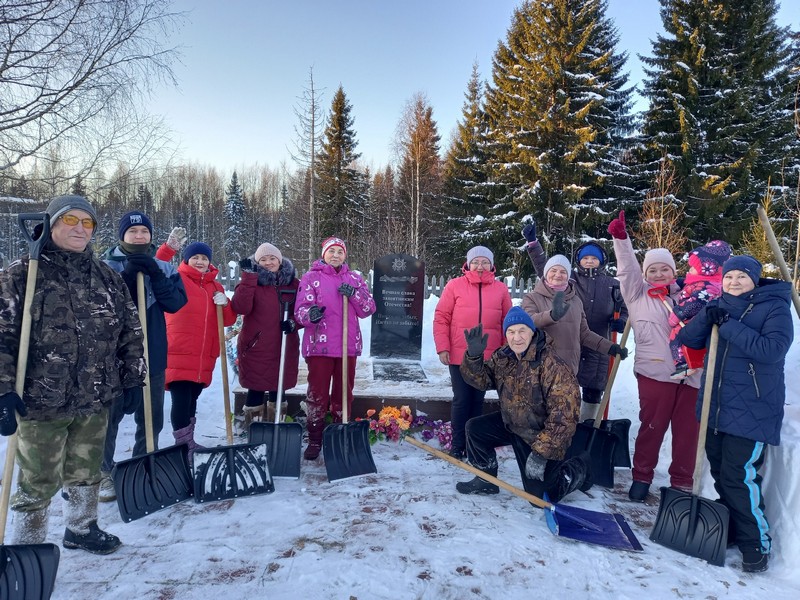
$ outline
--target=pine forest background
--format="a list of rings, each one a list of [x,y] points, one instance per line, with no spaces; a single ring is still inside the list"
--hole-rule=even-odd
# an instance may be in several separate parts
[[[623,209],[638,248],[667,246],[679,257],[694,246],[718,237],[769,262],[769,252],[754,215],[758,203],[767,208],[788,256],[795,256],[800,195],[800,127],[797,108],[800,79],[800,33],[777,26],[775,0],[660,0],[664,32],[653,41],[640,91],[648,103],[642,112],[633,111],[633,90],[626,73],[626,55],[603,0],[529,0],[520,2],[486,76],[477,63],[465,86],[463,112],[453,139],[442,141],[433,108],[423,93],[412,94],[396,126],[396,161],[371,173],[358,151],[357,112],[341,86],[328,99],[316,88],[312,69],[297,102],[293,163],[276,168],[255,162],[230,174],[211,165],[177,164],[164,157],[164,125],[141,109],[152,82],[171,78],[170,53],[156,34],[173,22],[168,0],[102,0],[87,5],[112,20],[109,30],[121,38],[113,50],[92,36],[91,20],[65,19],[60,44],[75,44],[105,67],[79,81],[73,72],[88,62],[62,51],[54,61],[51,47],[41,41],[65,13],[88,10],[86,2],[24,2],[1,12],[4,60],[0,66],[0,253],[6,262],[26,252],[16,228],[16,213],[43,209],[49,197],[71,191],[89,196],[101,217],[94,246],[102,250],[116,242],[116,222],[123,213],[136,208],[153,217],[155,242],[164,241],[172,226],[185,225],[191,238],[212,245],[215,265],[249,256],[264,240],[275,244],[303,272],[318,255],[321,239],[334,234],[347,240],[350,266],[366,272],[376,258],[391,252],[407,252],[424,260],[430,273],[456,275],[470,246],[483,245],[493,248],[499,274],[526,277],[531,273],[520,232],[524,223],[533,218],[547,252],[568,254],[588,238],[607,241],[606,224]],[[125,23],[113,21],[121,4],[130,10]]]

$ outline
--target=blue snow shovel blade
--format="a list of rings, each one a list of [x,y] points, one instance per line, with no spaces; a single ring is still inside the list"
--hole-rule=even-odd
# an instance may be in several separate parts
[[[374,462],[369,441],[369,420],[362,420],[343,424],[331,424],[326,426],[323,432],[323,455],[329,482],[341,479],[371,473],[376,473],[377,469]]]
[[[265,443],[269,451],[269,470],[273,478],[300,478],[302,435],[302,426],[298,423],[278,423],[252,422],[249,429],[249,443]]]
[[[49,544],[15,545],[0,545],[0,597],[4,600],[48,600],[53,592],[60,556],[60,551],[57,545]]]
[[[622,515],[605,513],[559,504],[555,504],[544,509],[548,527],[554,535],[623,550],[641,552],[643,548]]]

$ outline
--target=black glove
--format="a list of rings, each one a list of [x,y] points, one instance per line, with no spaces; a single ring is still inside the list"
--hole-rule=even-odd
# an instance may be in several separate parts
[[[140,272],[150,277],[151,281],[159,281],[165,278],[164,274],[153,257],[145,254],[132,254],[127,257],[127,263],[124,272],[133,274],[133,279],[135,279],[135,273]]]
[[[619,333],[623,333],[625,325],[625,321],[621,319],[610,319],[609,323],[611,331]]]
[[[467,350],[467,354],[472,357],[477,357],[482,356],[487,346],[488,338],[488,334],[483,335],[483,328],[481,323],[475,327],[469,330],[464,330],[464,333],[468,348]]]
[[[245,258],[239,261],[239,266],[242,271],[256,271],[255,266],[253,262],[250,258]]]
[[[523,228],[522,233],[527,242],[533,242],[537,241],[536,238],[536,225],[534,221],[532,221]]]
[[[709,323],[718,325],[719,326],[726,322],[729,317],[729,313],[724,309],[717,306],[707,306],[705,310],[707,319]]]
[[[13,435],[17,429],[17,422],[16,415],[17,411],[21,416],[27,416],[27,410],[24,403],[16,392],[9,392],[0,396],[0,435],[7,436]]]
[[[311,323],[317,323],[322,320],[326,307],[321,307],[314,305],[309,308],[308,316]]]
[[[296,329],[296,325],[295,321],[291,319],[287,319],[280,322],[280,328],[283,333],[288,334],[293,333]]]
[[[619,344],[613,344],[607,353],[611,356],[620,356],[621,360],[627,359],[628,353],[628,349],[620,346]]]
[[[343,295],[348,297],[352,297],[355,292],[355,288],[351,285],[346,283],[342,283],[338,288],[338,292]]]
[[[547,460],[536,452],[532,451],[527,458],[525,468],[525,473],[528,478],[531,479],[543,481],[547,462]]]
[[[143,405],[143,387],[133,387],[123,390],[122,404],[123,412],[126,414],[134,414],[138,408]]]
[[[564,300],[564,292],[558,291],[554,296],[552,306],[550,313],[551,318],[555,321],[559,321],[566,314],[571,305]]]

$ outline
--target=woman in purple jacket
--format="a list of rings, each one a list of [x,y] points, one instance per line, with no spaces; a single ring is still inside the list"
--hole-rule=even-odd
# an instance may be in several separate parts
[[[301,279],[295,311],[295,320],[305,328],[302,346],[302,354],[308,366],[307,409],[307,423],[309,443],[303,455],[306,460],[316,460],[321,450],[325,416],[329,409],[335,422],[342,422],[342,407],[343,383],[341,379],[343,340],[343,296],[348,297],[347,374],[347,392],[348,414],[351,414],[357,355],[361,354],[363,342],[358,322],[358,318],[366,318],[375,312],[376,305],[363,278],[349,269],[346,263],[346,245],[340,238],[330,237],[322,243],[322,259],[315,261],[311,268]]]

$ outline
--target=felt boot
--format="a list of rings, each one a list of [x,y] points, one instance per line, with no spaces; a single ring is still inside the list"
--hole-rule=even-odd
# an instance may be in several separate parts
[[[44,543],[46,537],[48,521],[48,508],[44,508],[32,511],[15,511],[15,516],[14,521],[15,525],[14,532],[11,543],[21,545]]]

